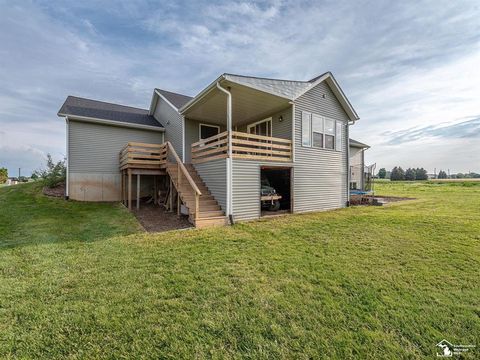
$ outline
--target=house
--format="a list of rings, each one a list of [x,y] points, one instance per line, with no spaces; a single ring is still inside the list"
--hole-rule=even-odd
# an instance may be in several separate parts
[[[19,182],[18,178],[14,177],[9,177],[6,181],[6,185],[15,185],[19,183]]]
[[[368,177],[369,172],[365,165],[365,159],[364,152],[371,147],[354,139],[349,140],[350,147],[349,151],[350,165],[350,190],[366,190],[366,177]]]
[[[360,119],[332,74],[328,72],[307,81],[280,80],[230,74],[222,74],[194,97],[158,89],[154,90],[149,109],[141,109],[69,96],[57,114],[66,118],[67,134],[67,198],[86,201],[121,201],[131,209],[134,197],[138,208],[142,196],[150,196],[156,200],[162,195],[169,209],[187,212],[192,223],[198,226],[228,223],[259,218],[268,211],[269,202],[279,201],[281,211],[296,213],[340,208],[349,205],[349,127]],[[274,190],[271,195],[261,195],[261,185]]]

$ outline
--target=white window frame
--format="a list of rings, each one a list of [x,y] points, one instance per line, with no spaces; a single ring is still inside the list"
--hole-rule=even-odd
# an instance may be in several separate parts
[[[343,124],[343,122],[341,121],[335,120],[335,137],[334,142],[335,140],[335,146],[334,146],[336,151],[341,152],[342,150],[343,138],[342,133],[343,135],[343,128],[342,130]],[[339,136],[338,135],[338,129],[340,129]],[[339,140],[339,149],[337,146]]]
[[[218,134],[220,133],[220,126],[216,125],[207,124],[203,123],[200,123],[199,126],[199,141],[204,139],[201,138],[201,130],[202,126],[207,127],[216,128],[218,131],[217,135]]]
[[[325,119],[324,117],[317,114],[311,113],[310,118],[311,123],[310,127],[311,137],[311,147],[315,148],[324,149],[325,143]],[[321,131],[322,137],[322,146],[315,146],[313,140],[313,136],[314,132],[317,133],[319,133],[313,130],[314,126],[314,117],[321,119],[322,125],[322,133]]]
[[[302,111],[301,114],[301,143],[302,147],[312,147],[312,113],[304,111]],[[304,144],[303,140],[304,128],[303,130],[304,124],[304,115],[308,116],[307,117],[307,119],[306,119],[309,124],[309,141],[308,145],[306,144]]]
[[[265,122],[269,122],[270,124],[270,134],[265,136],[273,137],[273,126],[272,117],[270,117],[265,119],[264,119],[247,125],[247,133],[251,134],[251,128],[252,128],[260,124]]]
[[[302,111],[301,120],[301,143],[302,147],[308,147],[317,149],[321,149],[329,151],[336,151],[341,152],[342,150],[341,148],[343,143],[342,136],[343,131],[341,128],[343,126],[343,122],[332,118],[323,116],[313,113],[305,111]],[[313,141],[313,119],[314,117],[322,119],[322,126],[323,130],[322,134],[323,142],[322,147],[314,146]],[[327,135],[333,136],[334,148],[325,148],[326,143],[325,141],[326,137],[325,120],[333,121],[334,125],[333,135],[329,134]],[[309,145],[305,145],[303,142],[303,126],[304,114],[308,117],[309,126],[310,130],[309,135]],[[340,125],[340,144],[340,148],[337,147],[337,129]]]

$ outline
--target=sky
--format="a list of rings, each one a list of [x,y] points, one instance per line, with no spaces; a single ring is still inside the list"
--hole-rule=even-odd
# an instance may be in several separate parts
[[[332,72],[361,118],[351,129],[351,137],[372,146],[366,153],[366,162],[390,169],[394,166],[426,168],[430,172],[450,169],[451,173],[480,171],[480,1],[260,1],[256,2],[194,1],[23,1],[0,0],[0,167],[7,167],[10,175],[17,175],[19,167],[25,175],[43,166],[47,152],[57,159],[65,155],[65,121],[56,115],[68,94],[148,109],[154,87],[194,96],[223,72],[306,81],[328,70]]]

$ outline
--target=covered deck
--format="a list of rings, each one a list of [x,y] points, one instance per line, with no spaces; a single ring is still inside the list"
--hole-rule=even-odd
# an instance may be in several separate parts
[[[197,96],[181,108],[180,113],[185,117],[185,142],[186,162],[199,163],[224,157],[232,159],[289,162],[293,162],[293,151],[292,144],[294,129],[294,106],[288,94],[278,94],[259,87],[255,84],[239,83],[241,77],[235,76],[223,76],[218,79]],[[210,129],[203,133],[202,128]]]
[[[235,131],[231,131],[231,143],[229,148],[228,135],[228,130],[219,134],[199,141],[192,144],[191,148],[193,164],[205,162],[222,158],[227,158],[230,152],[232,159],[240,159],[265,161],[288,162],[292,162],[292,140],[280,138],[252,134]]]

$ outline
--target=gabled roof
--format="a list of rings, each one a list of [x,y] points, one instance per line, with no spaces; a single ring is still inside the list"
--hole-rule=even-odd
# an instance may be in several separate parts
[[[240,75],[225,73],[219,77],[197,95],[179,108],[179,112],[183,113],[191,107],[211,91],[216,89],[216,84],[225,81],[241,85],[248,87],[289,100],[294,101],[308,91],[322,82],[326,81],[341,104],[351,121],[355,121],[359,119],[357,114],[337,82],[331,72],[327,72],[308,81],[282,80]]]
[[[311,88],[311,83],[307,81],[300,81],[288,80],[272,79],[257,77],[229,74],[224,74],[226,80],[227,80],[266,92],[293,100],[300,94]]]
[[[149,115],[149,110],[105,102],[72,96],[68,96],[58,113],[58,116],[67,116],[72,118],[87,119],[102,120],[122,123],[140,126],[146,126],[164,128],[153,116]]]
[[[162,95],[173,105],[178,109],[184,105],[192,99],[193,97],[181,94],[168,91],[156,88],[155,90],[159,92]]]
[[[360,142],[356,140],[350,138],[349,140],[349,144],[351,147],[364,148],[366,149],[371,147],[370,146],[366,144]]]

